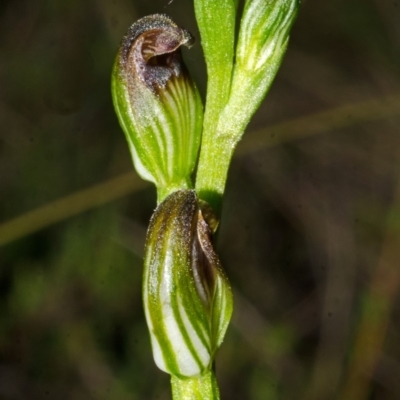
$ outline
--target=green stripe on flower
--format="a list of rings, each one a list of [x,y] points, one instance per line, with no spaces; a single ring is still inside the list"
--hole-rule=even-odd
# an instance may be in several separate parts
[[[239,140],[249,121],[265,96],[275,77],[282,60],[288,44],[290,30],[296,17],[300,4],[300,0],[246,0],[241,21],[231,88],[231,96],[221,116],[217,130],[223,135],[229,136],[235,140]]]
[[[232,297],[229,285],[211,241],[211,231],[201,212],[195,192],[191,190],[179,190],[168,196],[157,208],[151,220],[146,240],[143,296],[146,317],[149,328],[155,362],[159,368],[177,377],[182,378],[197,376],[210,370],[217,349],[223,340],[232,312]]]
[[[242,68],[254,71],[264,70],[274,57],[279,57],[282,52],[286,48],[289,37],[289,33],[297,13],[300,2],[299,0],[248,0],[246,1],[240,28],[239,40],[236,52],[236,63]]]
[[[182,61],[180,46],[185,45],[190,47],[194,40],[189,32],[179,27],[167,16],[156,14],[141,19],[132,25],[122,42],[114,65],[112,77],[112,87],[113,101],[120,124],[126,136],[135,166],[139,174],[145,179],[155,183],[159,192],[159,201],[175,189],[191,187],[190,177],[195,165],[201,138],[202,122],[202,104],[200,96]]]

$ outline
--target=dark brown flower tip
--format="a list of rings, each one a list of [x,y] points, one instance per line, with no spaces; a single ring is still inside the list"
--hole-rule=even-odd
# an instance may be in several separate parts
[[[190,47],[194,42],[194,37],[186,30],[177,26],[168,16],[161,14],[155,14],[142,18],[131,26],[127,34],[123,39],[120,49],[120,66],[122,72],[127,80],[138,78],[149,88],[154,92],[165,87],[170,78],[174,76],[178,77],[185,71],[181,59],[180,46],[184,45]]]
[[[177,247],[181,251],[186,251],[190,259],[190,265],[194,280],[197,290],[205,305],[210,306],[212,302],[217,277],[217,273],[224,274],[219,258],[214,249],[212,239],[213,229],[208,223],[211,207],[201,200],[202,206],[194,190],[178,190],[166,198],[160,205],[155,212],[150,224],[149,232],[153,232],[158,230],[157,239],[164,235],[170,238],[174,237],[174,243],[178,243]],[[207,210],[208,216],[203,215],[203,210]],[[157,229],[155,225],[157,220],[160,225]]]

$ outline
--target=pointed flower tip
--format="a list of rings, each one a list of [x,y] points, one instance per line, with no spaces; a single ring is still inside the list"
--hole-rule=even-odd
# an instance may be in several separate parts
[[[177,377],[192,377],[203,373],[211,368],[215,353],[223,339],[232,313],[232,296],[229,283],[223,271],[218,257],[214,250],[211,239],[211,230],[203,216],[195,192],[190,190],[179,190],[167,197],[157,208],[152,218],[147,237],[145,257],[144,288],[143,292],[146,317],[150,332],[154,357],[157,367]]]
[[[240,25],[238,41],[236,49],[236,60],[233,73],[229,99],[219,119],[219,132],[229,132],[230,139],[235,142],[239,140],[252,116],[256,111],[271,85],[278,71],[288,44],[290,30],[296,18],[300,2],[299,0],[246,0]]]
[[[114,67],[112,79],[112,90],[114,106],[121,126],[124,130],[136,169],[143,178],[154,182],[160,191],[168,193],[170,188],[188,187],[190,180],[190,175],[196,162],[202,127],[202,103],[196,86],[190,77],[183,63],[180,49],[181,45],[191,47],[194,41],[193,36],[186,30],[177,26],[167,15],[156,14],[142,18],[131,26],[122,41]]]
[[[239,63],[246,65],[248,69],[257,70],[265,69],[267,64],[275,61],[274,58],[281,58],[285,49],[289,36],[290,30],[296,18],[300,4],[300,0],[255,0],[246,2],[241,24],[237,54]]]

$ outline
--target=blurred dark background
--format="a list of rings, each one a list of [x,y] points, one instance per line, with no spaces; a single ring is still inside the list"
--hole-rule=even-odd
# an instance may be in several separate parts
[[[386,400],[400,399],[400,130],[400,0],[304,0],[286,57],[270,92],[239,145],[230,171],[217,247],[235,292],[235,312],[226,339],[217,357],[217,372],[223,399]],[[147,224],[156,203],[155,189],[139,179],[133,171],[124,136],[117,123],[110,97],[110,72],[119,41],[131,23],[142,16],[157,12],[167,13],[198,37],[191,0],[79,0],[0,0],[0,400],[87,400],[170,399],[169,377],[154,366],[141,303],[142,252]],[[204,96],[206,75],[199,43],[184,56]]]

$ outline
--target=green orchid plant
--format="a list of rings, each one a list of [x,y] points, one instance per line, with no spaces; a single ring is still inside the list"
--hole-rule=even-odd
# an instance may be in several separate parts
[[[205,399],[219,399],[219,392],[215,377],[215,355],[224,338],[233,310],[232,291],[213,244],[212,239],[217,227],[228,170],[234,150],[251,118],[265,96],[277,72],[288,44],[289,34],[300,4],[300,0],[245,0],[237,39],[235,35],[238,5],[238,0],[193,0],[207,67],[208,79],[205,109],[196,86],[182,60],[181,47],[194,44],[194,37],[186,30],[178,26],[167,15],[157,14],[142,18],[130,27],[119,48],[112,74],[112,93],[115,110],[127,140],[135,168],[142,178],[152,182],[157,186],[158,205],[150,221],[146,240],[144,262],[143,301],[155,362],[158,367],[171,375],[172,391],[174,400]],[[192,180],[193,171],[197,165],[196,180]]]

